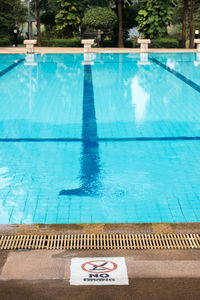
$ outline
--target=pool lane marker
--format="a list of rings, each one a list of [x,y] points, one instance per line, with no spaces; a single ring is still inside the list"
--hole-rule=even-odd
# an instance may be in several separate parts
[[[145,137],[115,138],[99,138],[95,141],[98,142],[132,142],[155,141],[191,141],[200,140],[200,136],[180,136],[178,137]],[[20,143],[27,142],[76,142],[83,142],[83,138],[0,138],[0,142],[22,142]]]
[[[71,265],[70,284],[73,285],[128,285],[129,283],[126,264],[124,257],[88,257],[84,258],[71,258]]]
[[[178,78],[191,87],[200,93],[200,86],[186,77],[180,73],[169,67],[165,64],[152,57],[149,57],[149,59],[158,65],[172,74]]]
[[[83,93],[82,116],[82,140],[81,163],[80,174],[79,178],[80,182],[80,187],[72,189],[64,189],[59,192],[59,196],[95,196],[99,195],[100,187],[100,172],[101,168],[100,163],[99,148],[99,144],[97,132],[97,125],[95,107],[94,95],[92,73],[91,65],[84,64],[84,82]]]
[[[14,68],[25,60],[26,59],[21,59],[17,61],[12,64],[0,72],[0,77],[1,77]]]

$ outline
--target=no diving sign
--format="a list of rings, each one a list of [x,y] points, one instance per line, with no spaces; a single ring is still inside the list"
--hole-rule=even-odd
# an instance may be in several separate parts
[[[128,278],[126,265],[124,257],[119,257],[93,258],[72,258],[71,263],[71,269],[70,284],[73,285],[128,285]]]

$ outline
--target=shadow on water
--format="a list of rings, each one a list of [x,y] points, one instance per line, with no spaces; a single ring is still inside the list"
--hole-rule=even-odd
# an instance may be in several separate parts
[[[76,189],[61,190],[59,194],[60,195],[93,196],[98,195],[100,187],[99,179],[100,175],[100,167],[99,146],[97,132],[97,126],[95,110],[94,99],[94,93],[93,89],[92,74],[91,65],[84,65],[84,80],[83,103],[82,131],[82,141],[81,164],[81,174],[80,179],[81,183],[81,187]]]

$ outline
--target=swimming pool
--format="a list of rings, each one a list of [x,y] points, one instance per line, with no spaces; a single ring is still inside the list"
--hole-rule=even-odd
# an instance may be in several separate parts
[[[151,54],[147,56],[138,54],[72,54],[0,55],[0,223],[128,223],[155,222],[200,222],[200,58],[195,54]]]

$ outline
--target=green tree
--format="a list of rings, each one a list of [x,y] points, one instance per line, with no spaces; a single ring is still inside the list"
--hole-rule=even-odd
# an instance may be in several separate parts
[[[55,28],[56,24],[55,19],[57,14],[60,9],[60,5],[57,1],[53,0],[40,0],[41,18],[41,23],[45,25],[45,36],[48,38],[57,36],[58,32],[55,31]],[[104,7],[108,7],[110,4],[110,0],[79,0],[79,4],[78,6],[80,10],[79,12],[80,14],[80,21],[81,19],[80,25],[82,24],[82,20],[85,13],[88,9],[98,6]],[[73,29],[78,32],[78,28],[77,26]]]
[[[0,33],[1,35],[5,35],[12,34],[13,30],[15,27],[20,25],[26,21],[27,17],[27,10],[23,3],[19,0],[0,0]]]
[[[138,14],[139,9],[139,5],[135,4],[137,5],[133,5],[129,6],[123,8],[123,33],[125,37],[127,35],[128,30],[134,27],[137,27],[138,23],[136,19]]]
[[[117,36],[118,40],[118,46],[120,47],[124,47],[124,42],[125,36],[126,36],[129,29],[137,25],[137,22],[136,17],[138,12],[139,4],[139,0],[114,0],[109,3],[113,3],[116,9],[116,13],[118,18],[118,28],[115,29],[115,36]]]
[[[72,37],[74,33],[74,31],[77,31],[81,21],[80,17],[81,13],[82,5],[81,1],[77,0],[58,0],[59,8],[55,18],[56,27],[57,31],[61,33],[63,37],[68,38],[68,37]]]
[[[192,48],[193,48],[194,44],[194,12],[195,0],[190,0],[190,15],[189,30],[190,36],[189,47]]]
[[[94,7],[96,8],[92,8],[87,11],[86,12],[83,19],[83,23],[90,28],[95,29],[100,29],[104,31],[112,30],[117,21],[117,17],[114,11],[108,8],[102,7]]]
[[[187,21],[188,5],[188,0],[183,0],[183,6],[182,21],[182,28],[181,43],[182,47],[185,48],[186,44],[186,25]]]
[[[176,26],[177,25],[181,25],[182,29],[180,33],[181,41],[181,46],[184,47],[186,46],[186,40],[189,39],[190,41],[190,47],[194,48],[193,47],[194,39],[194,30],[196,29],[200,29],[200,17],[199,19],[200,13],[200,0],[194,0],[196,1],[190,0],[176,0],[177,4],[174,10],[173,20],[173,24]]]
[[[124,46],[123,35],[123,15],[122,11],[123,7],[123,3],[121,2],[124,0],[118,0],[117,3],[118,19],[118,46],[121,48],[125,47]]]
[[[180,29],[181,27],[181,31],[179,34],[179,35],[181,39],[181,47],[185,48],[186,44],[187,34],[188,14],[189,10],[189,0],[177,0],[177,4],[174,11],[172,22],[173,26],[177,26],[177,24]],[[175,33],[178,34],[178,33],[179,32]]]
[[[171,22],[174,11],[175,4],[176,4],[174,0],[147,0],[143,1],[141,9],[139,10],[137,19],[139,24],[138,30],[142,35],[142,37],[147,38],[156,38],[165,36],[167,33],[167,27],[170,23]]]
[[[39,0],[35,0],[36,10],[36,15],[37,25],[36,23],[37,29],[37,44],[40,48],[41,46],[41,39],[40,24],[40,7]]]
[[[118,18],[118,31],[117,29],[118,45],[120,47],[124,47],[124,40],[127,35],[129,29],[133,27],[137,26],[137,22],[136,18],[138,13],[139,7],[139,0],[115,0],[116,11]]]
[[[56,25],[55,20],[56,14],[58,13],[59,7],[58,3],[54,0],[40,0],[40,7],[42,12],[41,13],[41,21],[47,28],[49,25],[49,29],[51,29]]]
[[[111,0],[82,0],[83,4],[83,6],[86,10],[87,9],[94,7],[109,7],[111,2]]]
[[[193,48],[194,44],[194,30],[196,29],[200,30],[200,0],[190,0],[189,10],[190,14],[189,21],[189,34],[190,44],[190,48]]]
[[[194,29],[196,29],[200,30],[200,0],[195,0],[194,11]]]

